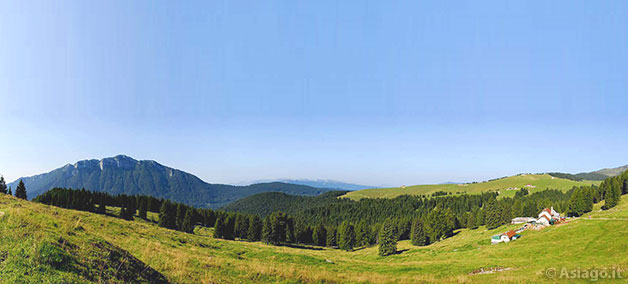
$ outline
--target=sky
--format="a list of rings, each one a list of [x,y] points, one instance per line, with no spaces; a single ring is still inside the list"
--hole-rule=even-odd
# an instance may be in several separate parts
[[[575,173],[628,164],[628,1],[292,1],[23,1],[0,1],[0,172],[8,181],[48,171],[76,161],[125,154],[138,159],[148,159],[195,174],[209,183],[232,183],[279,178],[332,179],[375,186],[476,181],[520,173],[558,171]]]

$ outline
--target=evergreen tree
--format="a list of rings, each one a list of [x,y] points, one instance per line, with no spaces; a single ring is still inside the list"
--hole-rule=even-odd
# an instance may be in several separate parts
[[[476,229],[478,228],[476,220],[476,214],[472,213],[468,215],[467,224],[467,228],[472,229]]]
[[[347,221],[343,221],[338,230],[338,244],[339,248],[347,251],[351,251],[355,245],[355,233],[354,226],[350,223]]]
[[[166,201],[162,202],[162,205],[160,209],[159,216],[159,220],[158,222],[159,226],[164,227],[170,229],[176,229],[176,213],[174,208],[176,208],[170,203],[172,202],[166,200]]]
[[[21,179],[16,189],[15,196],[15,197],[23,199],[27,199],[27,195],[26,188],[22,180]]]
[[[503,223],[503,219],[501,215],[502,211],[500,207],[497,203],[496,200],[492,199],[486,204],[485,213],[485,219],[486,225],[488,230],[494,229],[502,225]]]
[[[225,224],[225,220],[223,216],[219,216],[216,220],[214,234],[215,239],[216,238],[224,238]]]
[[[194,226],[192,222],[193,211],[192,209],[188,209],[185,214],[185,216],[182,225],[181,231],[188,233],[193,233],[194,229]]]
[[[175,217],[176,223],[176,229],[182,231],[183,231],[182,228],[185,215],[186,211],[186,206],[180,203],[178,203],[176,207],[176,219]]]
[[[282,212],[275,212],[270,215],[271,234],[270,235],[270,243],[274,244],[278,244],[286,242],[286,238],[288,233],[288,224],[287,215]]]
[[[224,233],[223,238],[229,240],[234,240],[235,238],[235,216],[231,214],[229,214],[226,218],[224,224],[225,224],[224,229]]]
[[[249,223],[247,235],[247,239],[251,241],[260,241],[261,239],[262,231],[263,223],[262,225],[262,220],[256,215],[250,215],[249,218]]]
[[[369,244],[371,231],[370,233],[370,227],[368,226],[364,220],[363,220],[359,222],[358,223],[355,228],[356,240],[356,245],[357,247],[368,246]]]
[[[271,219],[270,215],[263,219],[262,237],[262,241],[266,243],[272,243],[272,228]]]
[[[143,219],[147,219],[147,212],[148,208],[147,205],[147,200],[144,198],[139,198],[139,217]]]
[[[601,208],[605,210],[615,207],[618,203],[619,203],[621,195],[621,187],[619,184],[619,180],[615,177],[614,177],[610,179],[610,181],[605,196],[604,195],[605,205]]]
[[[327,247],[335,247],[338,245],[337,242],[337,229],[335,228],[330,228],[327,232],[327,238],[326,243]]]
[[[424,246],[429,244],[429,239],[425,231],[423,223],[419,220],[417,218],[413,224],[412,228],[411,237],[411,242],[413,245],[420,246]],[[474,216],[471,213],[470,216]]]
[[[379,256],[386,256],[391,255],[396,253],[397,247],[397,238],[394,224],[389,220],[384,222],[381,228],[378,239],[379,239]]]
[[[3,176],[0,176],[0,194],[6,194],[8,193],[7,188],[7,186],[5,180]]]
[[[314,228],[313,233],[313,240],[316,245],[321,246],[325,246],[327,241],[327,231],[324,225],[323,224],[319,224]]]
[[[249,219],[248,217],[242,214],[238,214],[236,215],[235,224],[235,229],[234,229],[236,237],[242,239],[247,239],[248,235]]]
[[[9,186],[8,193],[9,195],[13,195],[12,190],[11,186],[10,188]]]

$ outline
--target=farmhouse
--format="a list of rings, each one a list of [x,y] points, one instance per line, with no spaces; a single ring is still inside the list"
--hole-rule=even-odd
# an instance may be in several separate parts
[[[515,231],[511,230],[502,234],[496,235],[491,237],[491,243],[494,244],[502,242],[510,242],[511,240],[515,240],[521,237],[521,235],[517,234]]]

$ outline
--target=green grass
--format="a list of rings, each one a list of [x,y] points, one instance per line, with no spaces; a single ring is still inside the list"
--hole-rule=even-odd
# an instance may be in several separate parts
[[[461,184],[423,185],[408,186],[404,188],[400,187],[392,188],[374,188],[350,192],[340,197],[356,200],[364,198],[393,198],[402,195],[429,195],[438,191],[450,192],[454,194],[461,192],[472,194],[490,191],[500,191],[500,197],[505,197],[514,196],[516,190],[506,190],[509,188],[525,188],[533,192],[544,190],[549,188],[567,191],[574,186],[579,186],[595,184],[599,185],[601,181],[576,181],[553,177],[547,174],[527,174],[513,176],[485,182]],[[536,188],[526,187],[529,184]]]
[[[400,254],[379,258],[376,247],[365,248],[350,252],[321,248],[304,249],[272,246],[257,242],[230,241],[211,238],[212,229],[197,228],[194,235],[160,228],[149,222],[137,219],[133,222],[107,216],[58,208],[15,199],[7,196],[0,196],[0,211],[5,213],[0,219],[0,283],[24,282],[29,283],[131,282],[127,277],[137,271],[131,266],[112,271],[105,269],[118,261],[108,261],[112,251],[122,255],[126,252],[164,275],[172,282],[185,283],[409,283],[423,282],[494,283],[500,282],[519,283],[537,283],[551,280],[545,277],[545,269],[566,267],[570,269],[609,268],[618,267],[628,278],[628,221],[612,219],[628,217],[628,196],[624,196],[619,206],[607,211],[600,211],[597,204],[593,212],[583,218],[575,219],[564,225],[550,227],[540,231],[524,231],[522,240],[490,246],[490,236],[518,226],[506,226],[488,231],[484,228],[460,231],[453,237],[426,247],[414,247],[407,240],[399,243]],[[470,275],[475,270],[494,267],[509,268],[510,270],[480,275]],[[68,245],[59,245],[62,238]],[[572,281],[556,280],[558,284]]]

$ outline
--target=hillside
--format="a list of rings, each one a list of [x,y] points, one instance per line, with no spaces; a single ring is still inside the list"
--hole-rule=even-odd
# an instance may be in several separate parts
[[[103,191],[111,194],[148,195],[160,198],[165,198],[197,207],[217,208],[244,197],[263,192],[282,192],[294,195],[317,195],[331,190],[301,185],[275,182],[271,183],[262,183],[245,186],[238,186],[219,184],[210,184],[189,173],[162,165],[154,161],[146,160],[139,161],[125,155],[119,155],[114,157],[97,160],[85,160],[70,164],[46,173],[30,177],[21,178],[8,185],[16,188],[20,179],[24,181],[30,199],[54,187],[77,188],[83,188],[95,191]]]
[[[111,217],[47,206],[0,195],[0,276],[0,281],[5,283],[20,282],[139,282],[160,278],[160,272],[169,282],[186,283],[219,283],[245,282],[249,283],[302,282],[358,282],[385,283],[398,282],[535,283],[548,281],[546,274],[547,269],[619,269],[624,277],[628,267],[628,259],[625,253],[628,249],[628,196],[623,196],[619,206],[607,211],[599,211],[599,203],[592,213],[559,226],[554,226],[540,231],[526,230],[522,239],[509,243],[490,245],[489,236],[517,226],[505,226],[489,231],[482,227],[475,230],[461,230],[453,237],[426,247],[414,247],[407,240],[399,243],[399,254],[383,258],[378,256],[376,246],[351,252],[315,247],[309,249],[271,246],[256,242],[228,241],[208,237],[210,231],[197,229],[194,235],[163,229],[149,222],[138,220],[131,222]],[[473,274],[477,270],[498,268],[503,271],[487,274]],[[119,255],[124,256],[129,262],[118,260]],[[149,274],[138,275],[134,272],[143,271]],[[135,280],[130,280],[129,275],[136,275]],[[123,263],[121,267],[111,265]],[[142,262],[151,267],[143,267]]]
[[[317,196],[299,196],[291,195],[279,192],[270,192],[262,193],[243,198],[220,208],[226,211],[260,215],[261,216],[266,216],[276,211],[280,211],[288,213],[292,213],[314,207],[325,205],[330,203],[341,202],[337,197],[346,193],[346,191],[330,191]]]
[[[547,174],[524,174],[483,182],[459,184],[416,185],[412,186],[392,188],[376,188],[350,192],[340,197],[344,197],[356,200],[363,198],[391,198],[402,195],[428,195],[438,191],[442,191],[454,194],[461,192],[472,194],[489,191],[500,191],[500,196],[510,196],[514,195],[515,190],[507,190],[515,188],[526,188],[532,192],[548,189],[568,190],[575,186],[579,186],[595,184],[599,184],[601,181],[577,181],[566,179],[553,177]],[[527,187],[528,184],[533,187]]]
[[[599,174],[607,176],[615,176],[620,174],[628,170],[628,165],[623,166],[614,168],[607,168],[592,172],[593,173]]]

